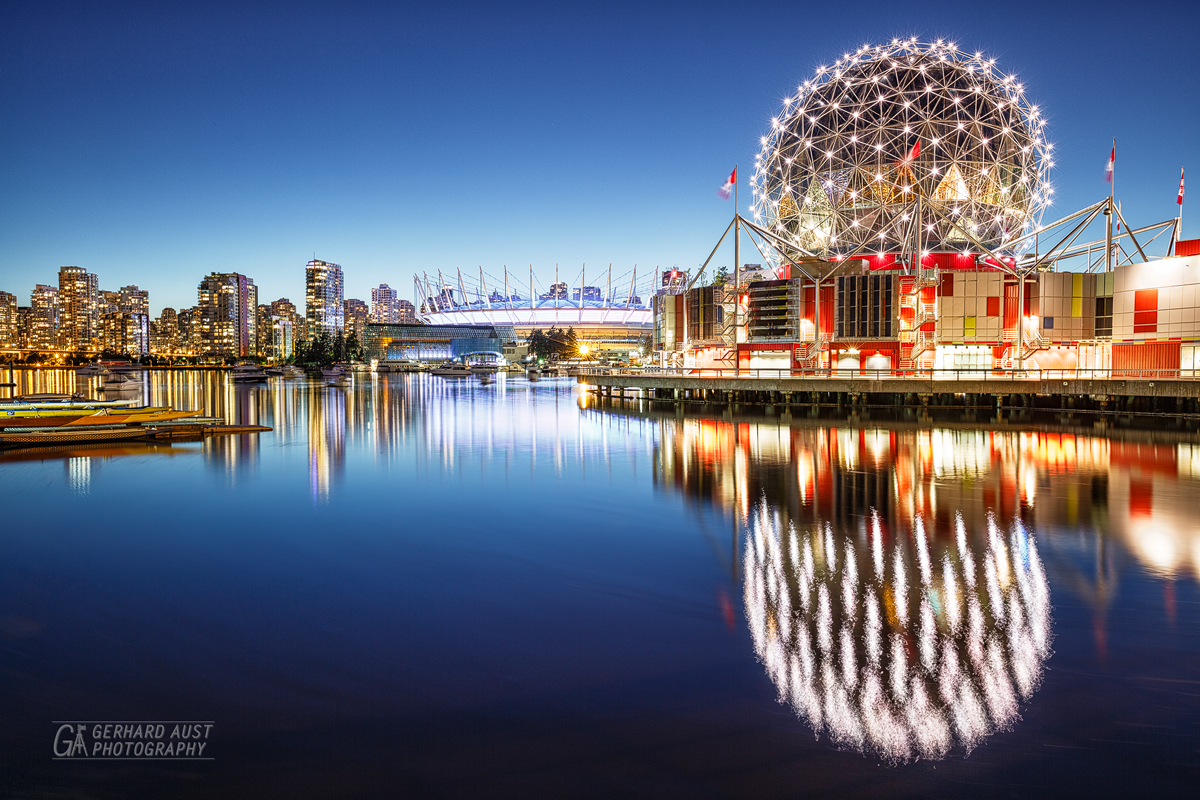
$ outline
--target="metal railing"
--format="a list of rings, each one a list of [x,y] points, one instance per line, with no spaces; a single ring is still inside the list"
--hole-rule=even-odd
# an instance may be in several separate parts
[[[744,379],[780,379],[789,378],[843,380],[879,380],[1009,381],[1014,382],[1112,380],[1167,380],[1200,381],[1200,368],[1193,369],[1107,368],[1099,369],[1083,368],[1067,369],[927,368],[864,369],[802,367],[772,369],[720,367],[589,367],[579,369],[580,376],[615,377],[630,376]]]

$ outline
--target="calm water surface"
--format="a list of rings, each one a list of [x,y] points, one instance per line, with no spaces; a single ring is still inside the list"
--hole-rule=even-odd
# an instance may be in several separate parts
[[[569,379],[476,381],[360,374],[347,390],[301,380],[235,388],[223,373],[148,374],[142,398],[274,429],[268,433],[179,443],[0,453],[0,795],[18,797],[868,797],[1195,796],[1200,767],[1200,445],[1063,434],[728,416],[658,404],[596,409]],[[211,762],[54,762],[54,720],[212,720]],[[71,373],[19,374],[25,389],[74,388]]]

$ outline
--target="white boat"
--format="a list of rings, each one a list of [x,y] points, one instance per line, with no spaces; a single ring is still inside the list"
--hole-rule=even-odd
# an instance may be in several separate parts
[[[142,383],[140,376],[136,376],[132,374],[124,372],[110,372],[105,373],[104,389],[119,389],[140,387]]]
[[[345,371],[340,366],[334,366],[330,368],[323,368],[320,370],[322,377],[328,380],[332,380],[340,378],[346,375]]]
[[[387,373],[394,372],[403,373],[418,372],[423,370],[424,366],[421,362],[403,359],[385,359],[377,362],[376,367],[376,371],[380,373]]]
[[[268,381],[268,374],[257,365],[247,364],[235,366],[231,372],[232,381],[239,384],[262,383]]]
[[[96,376],[104,374],[104,367],[98,363],[93,362],[83,366],[78,367],[74,370],[77,376]]]
[[[475,374],[466,364],[450,362],[430,370],[430,374],[439,377],[470,377]]]

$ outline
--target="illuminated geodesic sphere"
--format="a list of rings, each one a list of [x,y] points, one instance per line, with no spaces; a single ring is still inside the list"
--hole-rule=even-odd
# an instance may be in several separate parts
[[[1018,719],[1018,703],[1029,698],[1039,683],[1051,641],[1050,591],[1033,537],[1017,521],[1006,537],[990,518],[987,531],[969,535],[959,517],[955,542],[939,542],[927,536],[919,517],[912,535],[898,535],[888,544],[876,519],[865,542],[856,534],[837,535],[827,523],[823,530],[782,529],[778,514],[764,502],[751,510],[743,562],[745,609],[756,652],[780,695],[819,734],[825,734],[841,746],[878,755],[890,761],[944,757],[956,744],[968,752],[996,731],[1004,729]]]
[[[995,68],[995,60],[962,52],[952,43],[919,43],[913,38],[849,53],[830,67],[822,66],[785,103],[763,142],[751,183],[755,221],[799,248],[822,257],[911,251],[917,241],[914,227],[919,221],[922,251],[971,251],[969,235],[989,248],[997,249],[1036,226],[1053,193],[1046,180],[1052,147],[1044,140],[1045,117],[1027,101],[1021,82]],[[916,198],[924,204],[918,221]]]

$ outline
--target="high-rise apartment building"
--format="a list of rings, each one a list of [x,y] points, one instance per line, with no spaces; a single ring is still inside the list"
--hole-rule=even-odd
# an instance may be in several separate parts
[[[271,316],[290,323],[288,334],[290,341],[302,341],[308,339],[307,332],[307,323],[304,315],[299,314],[294,304],[287,298],[281,298],[270,303]],[[288,348],[288,355],[291,355],[291,344]],[[273,332],[273,340],[275,335]]]
[[[397,322],[400,324],[414,324],[416,321],[416,311],[413,303],[404,299],[397,300],[397,309],[398,313]]]
[[[257,336],[256,355],[269,358],[273,358],[272,345],[273,336],[272,329],[272,316],[270,304],[259,304],[256,308],[256,332]]]
[[[105,350],[135,357],[146,355],[150,352],[150,329],[148,316],[144,314],[114,311],[103,314],[100,321],[100,343]]]
[[[257,343],[257,288],[250,277],[236,273],[214,273],[202,279],[198,289],[198,304],[195,310],[199,316],[200,339],[199,351],[201,355],[244,357],[256,355]]]
[[[162,311],[159,318],[151,322],[150,331],[150,352],[156,355],[174,355],[180,351],[179,321],[175,309],[168,307],[162,309]]]
[[[31,294],[30,315],[28,326],[29,347],[44,351],[58,348],[60,344],[61,311],[58,288],[51,285],[37,284]]]
[[[0,346],[14,347],[18,345],[18,325],[16,296],[11,293],[0,291]]]
[[[149,319],[150,313],[148,295],[148,290],[140,290],[135,284],[119,288],[119,300],[120,312],[145,315]]]
[[[24,349],[28,349],[32,347],[32,310],[31,306],[18,306],[16,312],[17,339],[16,343],[19,348]]]
[[[371,310],[370,321],[374,323],[393,324],[399,323],[399,313],[397,305],[397,292],[386,284],[382,284],[371,290]]]
[[[58,301],[61,309],[61,327],[60,346],[66,349],[92,349],[96,346],[99,333],[99,293],[97,276],[78,266],[62,266],[59,271]]]
[[[179,346],[181,351],[190,355],[195,355],[200,352],[201,342],[201,316],[197,308],[180,309],[177,313],[177,319],[179,330]]]
[[[369,318],[369,307],[364,301],[352,298],[344,301],[344,311],[345,333],[347,338],[352,331],[356,334],[359,344],[363,342],[366,328]]]
[[[345,328],[344,315],[343,274],[339,265],[318,260],[309,261],[306,267],[306,309],[305,314],[309,336],[314,337],[321,333],[325,333],[332,337]]]
[[[120,293],[116,291],[99,290],[97,293],[97,316],[101,321],[106,314],[118,313],[120,310]]]

